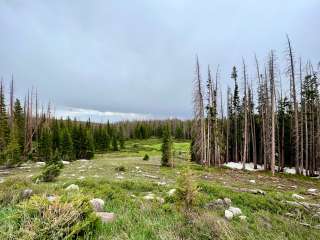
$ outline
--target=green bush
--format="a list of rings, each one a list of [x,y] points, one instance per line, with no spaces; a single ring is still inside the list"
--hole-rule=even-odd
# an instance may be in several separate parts
[[[50,164],[52,165],[47,165],[44,169],[44,170],[41,175],[41,180],[45,182],[51,182],[53,181],[60,175],[61,171],[61,167],[57,164]]]
[[[144,161],[148,161],[149,160],[149,156],[150,155],[146,154],[145,155],[143,158]]]
[[[81,195],[77,195],[70,199],[58,199],[54,202],[50,202],[44,197],[34,196],[28,201],[24,202],[18,206],[18,211],[14,216],[16,224],[6,231],[10,239],[24,239],[45,240],[54,239],[58,240],[63,239],[92,239],[95,231],[98,225],[99,219],[94,213],[90,205],[89,200]]]

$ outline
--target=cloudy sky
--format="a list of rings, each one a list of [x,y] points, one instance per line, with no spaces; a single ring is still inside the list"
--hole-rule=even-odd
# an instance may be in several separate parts
[[[320,0],[268,0],[264,1],[248,0],[89,0],[57,0],[53,1],[33,0],[0,0],[0,74],[7,84],[13,72],[17,90],[16,94],[22,97],[31,86],[37,87],[43,102],[52,101],[56,107],[56,114],[76,116],[80,118],[92,117],[97,121],[143,118],[190,117],[192,113],[191,97],[195,55],[198,53],[203,70],[209,63],[214,70],[220,63],[221,73],[221,86],[224,90],[228,84],[233,85],[229,78],[232,65],[240,65],[242,56],[247,60],[249,68],[253,61],[253,54],[257,54],[261,62],[265,61],[267,53],[271,48],[276,50],[280,62],[284,57],[286,32],[290,35],[298,55],[317,63],[320,59]]]

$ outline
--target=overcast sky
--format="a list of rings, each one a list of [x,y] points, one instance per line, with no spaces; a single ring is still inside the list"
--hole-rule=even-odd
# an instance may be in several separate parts
[[[51,100],[55,105],[57,115],[69,115],[81,118],[91,117],[98,121],[141,118],[163,118],[170,117],[189,118],[192,113],[192,102],[191,97],[195,55],[199,55],[201,65],[204,70],[209,63],[214,70],[220,63],[222,88],[233,84],[230,78],[230,72],[233,65],[240,66],[241,58],[245,57],[250,68],[255,52],[261,61],[265,61],[268,51],[273,48],[277,51],[279,62],[284,58],[286,32],[290,35],[297,55],[317,63],[320,59],[320,0],[314,0],[228,0],[82,0],[57,0],[53,1],[35,0],[0,0],[0,74],[7,84],[13,72],[17,90],[17,95],[21,96],[32,86],[36,87],[40,93],[40,97],[44,102]],[[207,75],[203,71],[203,79]]]

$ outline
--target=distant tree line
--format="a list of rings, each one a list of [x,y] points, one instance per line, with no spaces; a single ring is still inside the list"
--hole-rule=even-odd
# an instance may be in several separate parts
[[[229,86],[226,94],[222,95],[218,88],[220,79],[219,70],[213,75],[209,66],[207,72],[207,80],[203,85],[198,57],[196,61],[195,76],[193,97],[194,103],[194,118],[192,132],[191,154],[192,160],[207,166],[219,166],[224,163],[231,161],[242,163],[245,169],[245,163],[252,162],[257,169],[257,164],[264,165],[265,170],[270,170],[274,174],[276,170],[281,172],[286,167],[295,167],[297,173],[314,176],[318,173],[320,165],[320,100],[319,83],[320,65],[314,67],[310,61],[303,62],[301,58],[296,58],[289,37],[287,37],[287,45],[285,71],[281,71],[278,59],[274,51],[270,51],[262,68],[256,56],[254,57],[255,63],[255,71],[256,89],[253,89],[252,78],[249,82],[247,65],[243,58],[240,74],[237,67],[233,67],[230,76],[233,82],[233,90]],[[283,89],[282,83],[283,77],[290,87],[286,93]],[[240,93],[239,80],[243,83],[241,89],[242,95]]]

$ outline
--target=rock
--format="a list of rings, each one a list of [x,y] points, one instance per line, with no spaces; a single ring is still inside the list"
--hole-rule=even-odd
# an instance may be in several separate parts
[[[242,213],[241,209],[234,207],[229,207],[229,209],[228,210],[233,213],[234,218],[235,217],[241,215]]]
[[[301,199],[299,200],[306,199],[302,196],[297,194],[292,194],[292,197],[296,199]]]
[[[49,195],[48,197],[47,195],[47,199],[50,203],[51,202],[55,201],[57,197],[53,195]]]
[[[124,176],[120,175],[117,175],[116,178],[119,179],[124,179]]]
[[[171,196],[172,196],[176,193],[176,189],[172,189],[168,191],[168,195]]]
[[[242,215],[240,215],[239,218],[241,221],[244,221],[248,218],[246,216]]]
[[[83,176],[81,176],[77,179],[82,180],[86,178]]]
[[[154,198],[154,194],[150,193],[142,198],[145,200],[154,200],[155,196]]]
[[[162,205],[165,201],[164,198],[160,197],[156,197],[156,200],[160,202]]]
[[[76,161],[83,162],[88,162],[90,160],[84,159],[80,159]]]
[[[4,178],[0,178],[0,183],[3,183],[4,182]]]
[[[92,207],[95,210],[93,211],[99,212],[103,212],[105,203],[102,199],[97,198],[93,198],[95,199],[90,200],[90,203]]]
[[[99,218],[100,216],[101,221],[104,223],[108,223],[113,221],[117,218],[116,217],[114,213],[102,212],[96,212],[96,214]]]
[[[22,191],[22,198],[26,199],[27,198],[28,198],[32,195],[33,191],[32,189],[26,189]]]
[[[317,192],[317,189],[316,189],[310,188],[312,189],[308,189],[307,192],[309,193],[313,193]]]
[[[226,209],[224,214],[226,219],[228,220],[232,220],[234,216],[232,212],[228,210],[227,211]]]
[[[257,182],[254,180],[249,180],[249,182],[255,184]]]
[[[142,176],[153,179],[159,179],[160,177],[147,174],[142,174]]]
[[[226,206],[231,206],[232,203],[231,199],[227,198],[224,198],[223,200]]]
[[[63,161],[61,162],[65,165],[69,165],[71,163],[68,161]]]
[[[162,181],[164,182],[159,181],[161,182],[157,182],[158,186],[165,186],[166,184],[166,182]]]
[[[45,165],[45,162],[40,161],[35,163],[38,165],[43,166]]]
[[[65,190],[68,191],[79,191],[79,186],[74,184],[69,185]]]

